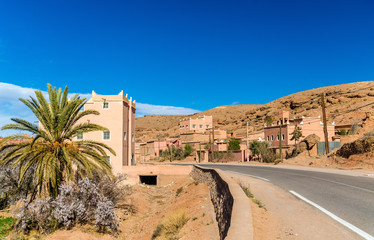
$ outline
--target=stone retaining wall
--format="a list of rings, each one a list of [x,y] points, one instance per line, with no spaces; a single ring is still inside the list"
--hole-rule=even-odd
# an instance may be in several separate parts
[[[194,166],[190,174],[191,177],[196,181],[201,182],[205,184],[210,188],[210,192],[211,200],[213,204],[215,211],[216,215],[216,219],[218,223],[220,238],[221,240],[225,239],[229,230],[231,221],[232,210],[234,201],[233,197],[230,192],[228,184],[226,183],[214,169],[207,169]]]

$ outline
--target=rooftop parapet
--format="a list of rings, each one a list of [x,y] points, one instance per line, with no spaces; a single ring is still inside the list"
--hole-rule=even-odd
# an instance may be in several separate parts
[[[117,95],[101,95],[97,94],[93,89],[91,98],[86,102],[88,103],[92,103],[96,101],[105,101],[109,102],[114,101],[123,101],[129,104],[130,106],[131,104],[134,109],[136,106],[136,101],[131,99],[133,98],[132,97],[128,98],[128,94],[127,93],[124,97],[123,90]]]

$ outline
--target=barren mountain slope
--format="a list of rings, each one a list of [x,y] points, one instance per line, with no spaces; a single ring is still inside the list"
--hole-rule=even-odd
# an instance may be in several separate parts
[[[326,92],[326,102],[328,120],[331,124],[334,120],[336,124],[351,124],[355,122],[361,122],[365,116],[365,112],[374,112],[374,81],[367,81],[313,89],[297,93],[280,98],[264,105],[230,105],[214,108],[197,114],[181,116],[157,115],[152,115],[136,118],[136,134],[138,142],[154,139],[160,134],[171,136],[179,135],[178,128],[179,120],[186,118],[196,118],[205,115],[212,115],[214,120],[215,127],[233,132],[235,137],[244,137],[246,130],[246,123],[248,120],[250,126],[249,131],[252,132],[263,129],[264,119],[267,115],[276,118],[280,110],[285,110],[290,111],[290,117],[295,116],[299,117],[304,116],[321,116],[320,97],[321,92]]]

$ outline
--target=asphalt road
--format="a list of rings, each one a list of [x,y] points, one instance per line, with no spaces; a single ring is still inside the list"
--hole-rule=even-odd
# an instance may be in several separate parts
[[[362,176],[352,176],[322,172],[298,170],[273,167],[225,165],[219,164],[199,164],[200,166],[212,168],[218,168],[225,171],[230,171],[253,176],[263,178],[280,187],[287,191],[293,191],[324,208],[335,215],[365,232],[369,234],[368,239],[374,239],[374,178]]]

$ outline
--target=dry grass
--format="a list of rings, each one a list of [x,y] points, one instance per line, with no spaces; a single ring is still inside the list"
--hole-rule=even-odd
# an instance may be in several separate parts
[[[157,226],[153,233],[152,238],[152,239],[159,240],[170,240],[179,239],[178,235],[183,226],[188,222],[189,218],[187,215],[185,210],[179,210],[165,219],[160,222]]]

